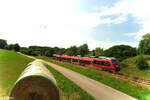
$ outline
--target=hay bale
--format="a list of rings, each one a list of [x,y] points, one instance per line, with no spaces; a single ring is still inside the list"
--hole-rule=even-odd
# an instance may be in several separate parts
[[[56,81],[53,76],[50,72],[44,65],[40,60],[36,60],[31,63],[27,65],[29,65],[22,73],[19,78],[14,85],[14,86],[9,96],[14,98],[14,100],[59,100],[59,93],[58,88],[56,84]]]

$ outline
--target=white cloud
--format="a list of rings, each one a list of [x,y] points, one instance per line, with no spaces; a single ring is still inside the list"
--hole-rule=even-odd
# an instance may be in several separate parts
[[[121,0],[121,1],[116,3],[113,7],[109,8],[105,7],[105,9],[101,14],[100,12],[100,16],[113,15],[119,15],[124,17],[129,14],[133,16],[135,19],[135,23],[140,24],[142,26],[140,30],[138,31],[140,32],[132,33],[125,33],[126,36],[135,36],[135,39],[140,40],[143,35],[150,32],[150,27],[149,29],[150,23],[150,5],[149,7],[150,1],[148,0]],[[123,22],[126,20],[121,20],[121,22]]]
[[[12,0],[7,0],[3,1],[4,0],[0,1],[0,15],[1,13],[0,20],[0,38],[8,39],[8,43],[16,43],[16,42],[22,45],[23,46],[35,45],[39,45],[56,46],[67,47],[71,45],[78,44],[78,45],[82,43],[86,40],[84,32],[91,28],[96,26],[100,23],[99,18],[95,13],[89,14],[82,12],[76,12],[74,5],[72,0],[62,0],[64,1],[58,0]]]
[[[72,0],[1,0],[0,3],[0,38],[8,39],[8,43],[16,43],[16,42],[24,46],[34,45],[51,46],[69,47],[71,45],[76,45],[78,46],[84,43],[88,43],[90,48],[90,49],[94,49],[95,47],[100,46],[106,49],[107,48],[114,45],[119,43],[106,42],[93,40],[86,34],[91,28],[95,27],[100,24],[119,24],[127,20],[126,17],[127,14],[131,14],[138,19],[138,23],[142,24],[144,29],[139,31],[141,32],[146,33],[149,31],[148,25],[149,27],[149,17],[146,17],[150,15],[150,14],[146,14],[149,10],[148,8],[144,7],[138,7],[139,4],[145,2],[142,0],[142,2],[138,0],[138,3],[135,3],[135,0],[131,1],[133,2],[131,3],[128,1],[124,0],[115,4],[112,8],[108,8],[107,6],[103,7],[102,7],[100,12],[90,13],[88,13],[76,11],[76,7],[73,5],[74,1]],[[102,20],[101,16],[111,15],[115,15],[117,14],[121,15],[120,16],[114,19],[107,18]],[[136,44],[134,43],[128,43],[128,42],[124,44],[130,44],[134,46]],[[137,37],[140,35],[138,34],[135,36]],[[149,3],[147,2],[147,7]],[[146,20],[142,20],[146,18]],[[141,13],[142,15],[139,14]]]

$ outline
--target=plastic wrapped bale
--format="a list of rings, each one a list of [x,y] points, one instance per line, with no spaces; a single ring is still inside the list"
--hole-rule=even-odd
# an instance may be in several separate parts
[[[40,60],[36,60],[31,63],[27,65],[29,65],[22,73],[19,78],[14,85],[14,86],[10,94],[10,97],[14,99],[12,100],[59,100],[59,93],[58,88],[56,84],[56,81],[51,73],[46,67]]]

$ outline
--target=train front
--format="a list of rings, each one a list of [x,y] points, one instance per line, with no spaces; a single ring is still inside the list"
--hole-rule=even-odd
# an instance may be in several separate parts
[[[111,61],[113,65],[115,68],[115,72],[119,72],[120,70],[121,69],[119,64],[117,60],[115,59],[111,59]]]

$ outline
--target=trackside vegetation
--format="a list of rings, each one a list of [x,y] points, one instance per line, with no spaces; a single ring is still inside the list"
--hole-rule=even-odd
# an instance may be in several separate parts
[[[147,68],[149,67],[146,61],[143,57],[144,56],[140,55],[136,62],[136,67],[141,70],[149,69]]]
[[[124,68],[123,66],[120,72],[127,75],[134,76],[146,79],[150,79],[150,55],[139,55],[137,56],[128,58],[124,60],[120,63],[122,67],[123,64],[124,66]],[[138,64],[138,66],[142,67],[143,69],[143,59],[145,64],[146,62],[146,68],[145,66],[143,70],[142,70],[137,67],[137,64],[139,62],[139,58],[141,63],[142,61],[142,64]],[[139,57],[142,56],[142,59]]]
[[[150,91],[149,89],[140,85],[134,84],[132,83],[128,80],[124,80],[118,79],[106,74],[103,72],[96,70],[92,68],[86,67],[80,68],[82,67],[77,67],[77,65],[75,65],[67,63],[62,63],[52,60],[47,57],[37,57],[39,58],[61,66],[72,70],[79,73],[84,75],[92,79],[96,80],[109,86],[123,92],[140,100],[147,100],[149,99],[145,99],[149,97]]]

